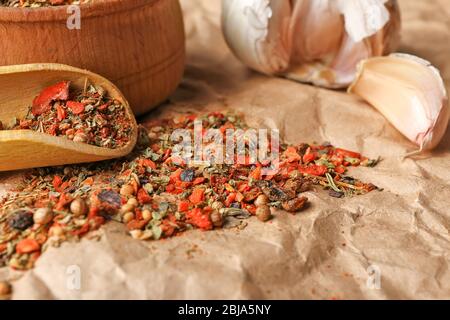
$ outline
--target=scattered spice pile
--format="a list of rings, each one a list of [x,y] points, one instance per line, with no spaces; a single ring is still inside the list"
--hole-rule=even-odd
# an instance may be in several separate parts
[[[77,5],[81,4],[86,3],[93,0],[0,0],[0,5],[5,6],[11,7],[26,8],[35,8],[51,6],[70,5]]]
[[[132,124],[125,108],[120,101],[109,98],[106,91],[101,86],[89,85],[83,92],[77,93],[70,89],[70,84],[67,80],[56,84],[45,89],[34,99],[27,115],[24,119],[14,119],[13,124],[8,126],[0,122],[0,130],[13,130],[28,129],[56,136],[63,136],[72,141],[108,148],[118,148],[127,144],[132,130]]]
[[[201,119],[204,128],[218,128],[223,134],[227,128],[247,128],[240,117],[218,113],[211,113],[203,116],[188,115],[168,120],[154,120],[148,124],[148,130],[141,127],[137,146],[131,155],[121,159],[91,164],[37,169],[27,174],[16,192],[10,194],[0,202],[0,266],[8,265],[16,269],[30,269],[43,250],[50,246],[58,246],[62,241],[77,240],[110,220],[124,223],[132,237],[140,240],[167,238],[189,229],[210,230],[216,228],[246,227],[245,219],[254,215],[263,222],[269,220],[272,215],[270,207],[279,208],[294,213],[304,209],[308,199],[301,194],[313,185],[324,186],[335,197],[366,193],[378,188],[344,175],[349,166],[373,166],[377,162],[366,159],[357,153],[335,148],[330,145],[313,145],[281,146],[282,151],[278,171],[270,176],[261,176],[262,164],[187,164],[175,158],[172,153],[175,143],[169,139],[174,130],[182,128],[193,132],[194,120]]]

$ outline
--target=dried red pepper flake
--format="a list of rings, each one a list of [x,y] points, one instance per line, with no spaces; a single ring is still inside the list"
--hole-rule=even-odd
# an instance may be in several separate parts
[[[219,129],[222,134],[225,134],[228,129],[235,129],[234,125],[232,123],[228,122],[227,123],[220,127],[220,129]]]
[[[2,243],[1,245],[0,243],[0,253],[4,252],[4,250],[5,252],[7,248],[7,244],[6,243]]]
[[[156,165],[152,160],[148,159],[141,159],[140,164],[141,162],[141,165],[145,167],[149,167],[153,169],[156,169]]]
[[[202,188],[197,188],[193,190],[192,193],[189,198],[190,202],[194,204],[195,205],[200,203],[204,201],[204,194],[205,190]]]
[[[106,220],[104,217],[100,216],[95,216],[89,217],[88,215],[88,220],[92,230],[94,230],[98,229],[101,225],[105,224]]]
[[[165,237],[169,237],[173,236],[176,232],[176,230],[174,226],[170,224],[170,222],[166,220],[164,220],[160,226],[161,230]]]
[[[51,102],[57,100],[64,100],[68,99],[69,95],[69,87],[70,81],[64,81],[48,87],[41,92],[33,101],[31,110],[34,116],[38,116],[50,110],[51,106],[50,105]]]
[[[66,111],[62,106],[58,105],[57,108],[57,117],[58,121],[61,121],[65,119],[67,115]]]
[[[25,254],[33,252],[40,250],[40,245],[35,239],[31,239],[27,238],[29,239],[24,239],[19,242],[16,246],[16,252],[20,254]]]
[[[211,221],[210,216],[208,213],[199,208],[194,208],[186,214],[186,216],[189,222],[200,229],[206,230],[210,230],[213,229],[213,225]]]
[[[320,165],[311,165],[306,167],[300,166],[299,169],[300,172],[303,173],[315,176],[323,176],[328,172],[328,168],[326,166]]]
[[[170,174],[169,179],[170,177],[170,181],[174,183],[177,182],[181,181],[181,177],[180,179],[182,172],[183,174],[183,169],[179,168],[177,170]]]
[[[346,168],[343,166],[338,166],[334,169],[336,173],[340,174],[344,174],[346,172]]]
[[[84,113],[85,109],[85,105],[82,103],[74,101],[67,101],[66,104],[66,106],[70,109],[72,113],[78,115]]]
[[[58,189],[61,185],[63,182],[62,178],[61,177],[56,175],[53,179],[52,184],[55,189]]]
[[[110,104],[108,103],[104,103],[106,104],[103,104],[97,107],[97,110],[102,111],[106,110]]]
[[[239,184],[238,189],[239,192],[243,192],[247,193],[247,192],[252,189],[251,188],[248,184],[247,182],[243,182]],[[254,180],[258,180],[260,179],[256,179]],[[260,177],[260,174],[259,175]]]
[[[175,191],[175,186],[174,184],[170,184],[166,186],[166,192],[172,193],[171,192]]]
[[[64,209],[72,200],[72,198],[70,195],[63,193],[60,196],[58,201],[55,207],[55,210],[59,210],[60,211]]]
[[[361,154],[356,152],[351,151],[339,148],[336,148],[335,150],[335,154],[339,156],[352,158],[361,159]]]
[[[316,159],[316,155],[313,153],[308,153],[310,154],[305,154],[303,157],[303,162],[307,164],[315,160]]]
[[[192,181],[193,186],[194,185],[196,185],[204,183],[206,180],[206,178],[202,177],[198,177],[196,178]]]
[[[84,224],[78,229],[72,231],[72,235],[77,236],[81,236],[85,234],[90,231],[90,226],[89,222],[87,222]]]
[[[83,185],[87,185],[92,186],[94,182],[94,179],[91,177],[86,178],[83,182]]]
[[[287,162],[291,163],[292,162],[298,161],[302,159],[301,157],[297,152],[296,148],[294,147],[289,147],[285,150],[284,155],[287,159]]]
[[[230,193],[227,197],[224,203],[226,207],[230,207],[233,202],[235,201],[237,194],[233,192],[234,193]]]
[[[168,159],[170,156],[172,152],[172,151],[171,149],[167,149],[164,153],[163,157],[163,161],[169,160]]]
[[[52,124],[47,131],[47,133],[53,136],[56,136],[57,135],[58,125],[56,124]]]
[[[251,178],[257,180],[259,180],[261,177],[262,168],[261,167],[257,167],[250,173],[249,178]]]
[[[152,198],[151,197],[148,193],[144,188],[140,188],[137,194],[137,199],[140,204],[147,204],[152,202]]]
[[[88,218],[93,219],[99,215],[100,211],[100,209],[99,208],[95,206],[91,206],[89,210],[88,217]]]
[[[191,122],[195,121],[197,119],[197,115],[194,114],[186,116],[186,120],[190,121]]]
[[[63,182],[60,186],[57,191],[63,192],[64,191],[68,188],[69,188],[71,183],[68,181],[64,181],[66,182]]]
[[[184,201],[180,201],[178,205],[178,211],[181,212],[185,212],[189,210],[190,206],[191,205],[189,201],[183,200]]]

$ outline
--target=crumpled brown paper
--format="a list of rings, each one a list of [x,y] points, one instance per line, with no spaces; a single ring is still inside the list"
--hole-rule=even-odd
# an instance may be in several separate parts
[[[270,222],[264,224],[252,218],[245,230],[193,231],[172,239],[150,242],[137,241],[128,236],[121,225],[110,223],[101,230],[101,241],[83,240],[79,243],[68,243],[45,252],[33,270],[22,274],[4,268],[0,270],[0,278],[15,279],[13,298],[52,299],[288,299],[450,299],[450,130],[437,150],[418,159],[402,160],[401,155],[414,149],[379,113],[353,96],[260,75],[249,70],[233,57],[222,38],[220,28],[220,4],[218,0],[182,0],[186,23],[188,57],[186,72],[183,82],[168,104],[161,106],[147,118],[171,115],[175,112],[233,109],[243,112],[251,126],[279,128],[285,140],[292,143],[329,141],[338,146],[359,151],[370,157],[380,156],[385,160],[374,169],[354,168],[350,173],[363,180],[372,182],[386,190],[352,198],[334,199],[322,192],[308,192],[312,207],[296,216],[281,212]],[[403,41],[400,51],[415,54],[429,60],[441,70],[450,90],[450,0],[420,1],[402,0],[400,4],[403,12]],[[17,179],[17,174],[2,174],[2,182]],[[81,275],[80,290],[73,277]]]

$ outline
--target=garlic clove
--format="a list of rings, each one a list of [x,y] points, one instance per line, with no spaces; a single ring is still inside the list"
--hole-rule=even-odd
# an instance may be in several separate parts
[[[291,14],[291,9],[289,1],[250,0],[224,0],[222,3],[222,29],[227,43],[236,56],[243,62],[251,68],[266,74],[276,74],[286,69],[289,64],[291,50],[287,40],[289,25],[289,18]]]
[[[341,14],[329,0],[321,0],[317,1],[305,0],[293,0],[292,16],[290,22],[289,41],[292,45],[292,53],[289,68],[282,74],[287,78],[300,82],[311,83],[321,86],[328,87],[334,86],[336,79],[336,75],[334,71],[326,66],[333,61],[335,53],[339,51],[345,32],[343,21]]]
[[[358,67],[357,78],[349,88],[348,91],[359,96],[376,108],[406,137],[419,146],[420,150],[430,150],[437,146],[446,131],[450,116],[450,108],[448,102],[448,96],[441,76],[438,70],[427,61],[414,56],[403,54],[394,54],[387,57],[376,57],[361,62]]]
[[[355,42],[350,36],[346,34],[341,47],[335,58],[329,67],[333,72],[335,76],[334,82],[334,86],[339,88],[348,86],[354,79],[356,72],[358,63],[374,55],[370,40],[366,40]]]
[[[329,0],[309,1],[311,0],[296,0],[293,2],[292,15],[290,25],[290,29],[289,40],[292,44],[292,50],[293,52],[291,60],[292,64],[294,65],[321,60],[329,60],[332,55],[340,49],[342,38],[345,32],[344,26],[341,13],[332,6]]]

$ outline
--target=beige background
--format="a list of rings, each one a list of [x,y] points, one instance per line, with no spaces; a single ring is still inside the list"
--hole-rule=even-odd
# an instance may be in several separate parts
[[[333,92],[280,79],[265,77],[248,70],[230,54],[221,36],[218,0],[182,0],[186,21],[188,58],[186,72],[183,82],[168,104],[157,109],[150,116],[164,116],[176,111],[220,109],[232,108],[243,112],[252,125],[280,128],[285,139],[292,143],[329,141],[339,146],[360,151],[370,157],[382,156],[385,160],[375,169],[359,168],[350,171],[355,176],[383,187],[385,191],[347,199],[333,199],[322,192],[308,192],[312,207],[295,216],[279,212],[274,220],[264,225],[253,218],[246,229],[208,232],[194,231],[172,239],[148,243],[132,240],[120,225],[108,224],[100,242],[85,240],[77,244],[65,244],[61,248],[48,250],[39,261],[35,269],[22,275],[6,269],[0,270],[0,277],[19,278],[14,282],[15,298],[122,298],[261,299],[368,299],[450,298],[450,130],[437,150],[418,159],[402,160],[400,156],[415,148],[369,106],[342,92]],[[415,54],[432,61],[441,71],[450,90],[450,0],[401,0],[403,16],[403,38],[400,51]],[[76,265],[81,273],[81,290],[71,290],[67,283],[71,278],[67,268]],[[381,272],[381,288],[377,290],[366,286],[371,266]],[[2,182],[17,177],[3,174]]]

